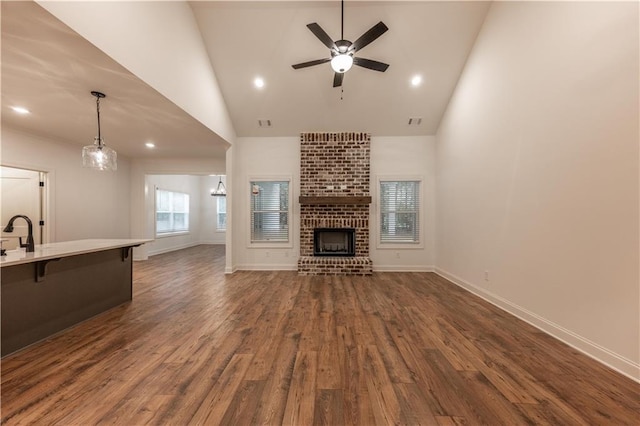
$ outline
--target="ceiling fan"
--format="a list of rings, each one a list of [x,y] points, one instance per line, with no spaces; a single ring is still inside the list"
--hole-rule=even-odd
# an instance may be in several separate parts
[[[315,22],[307,25],[310,31],[326,46],[330,49],[330,58],[319,59],[292,65],[293,69],[298,69],[331,62],[331,66],[335,73],[333,83],[333,87],[338,87],[342,85],[344,74],[354,65],[381,72],[385,72],[390,65],[377,61],[353,56],[357,52],[374,41],[388,30],[388,27],[381,21],[367,31],[354,42],[344,39],[344,0],[342,0],[341,33],[341,39],[334,42],[326,32]]]

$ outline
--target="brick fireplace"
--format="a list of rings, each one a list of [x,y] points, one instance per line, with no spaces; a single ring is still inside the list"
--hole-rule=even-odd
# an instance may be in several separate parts
[[[300,208],[300,257],[298,261],[298,272],[302,275],[368,275],[372,273],[372,263],[369,257],[370,173],[370,135],[366,133],[344,132],[340,133],[301,133]],[[327,252],[314,254],[314,229],[316,237],[320,229],[354,231],[354,253],[347,256],[341,253],[334,256]]]

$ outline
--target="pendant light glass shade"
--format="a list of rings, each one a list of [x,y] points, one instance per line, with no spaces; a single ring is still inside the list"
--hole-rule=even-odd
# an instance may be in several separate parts
[[[96,97],[98,131],[98,135],[94,139],[94,144],[85,146],[82,151],[83,167],[91,168],[102,171],[117,171],[117,152],[108,147],[104,144],[104,140],[101,136],[100,121],[100,99],[106,97],[103,93],[92,91],[91,94]]]
[[[93,168],[102,171],[117,171],[117,152],[108,147],[101,141],[99,142],[96,136],[94,144],[83,147],[82,153],[83,163],[83,167]]]

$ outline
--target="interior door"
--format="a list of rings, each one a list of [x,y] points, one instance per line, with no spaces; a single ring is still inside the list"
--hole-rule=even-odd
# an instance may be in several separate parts
[[[44,198],[44,187],[40,183],[44,173],[36,171],[0,166],[0,214],[2,230],[13,215],[25,215],[30,218],[33,225],[33,235],[35,244],[42,244],[44,232],[43,202]],[[27,221],[21,219],[15,219],[13,233],[2,232],[1,236],[3,241],[2,247],[11,250],[18,247],[18,237],[22,236],[24,241],[28,233]]]

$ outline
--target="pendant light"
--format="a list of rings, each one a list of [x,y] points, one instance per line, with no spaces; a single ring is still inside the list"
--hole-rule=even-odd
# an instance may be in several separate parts
[[[226,188],[220,176],[218,185],[216,189],[211,191],[211,196],[225,196],[227,195],[226,190]]]
[[[106,97],[106,95],[100,92],[92,91],[91,94],[96,97],[97,120],[98,128],[98,134],[94,139],[94,144],[85,146],[82,151],[83,166],[103,171],[113,171],[117,170],[117,152],[106,146],[101,135],[100,122],[100,99]]]

